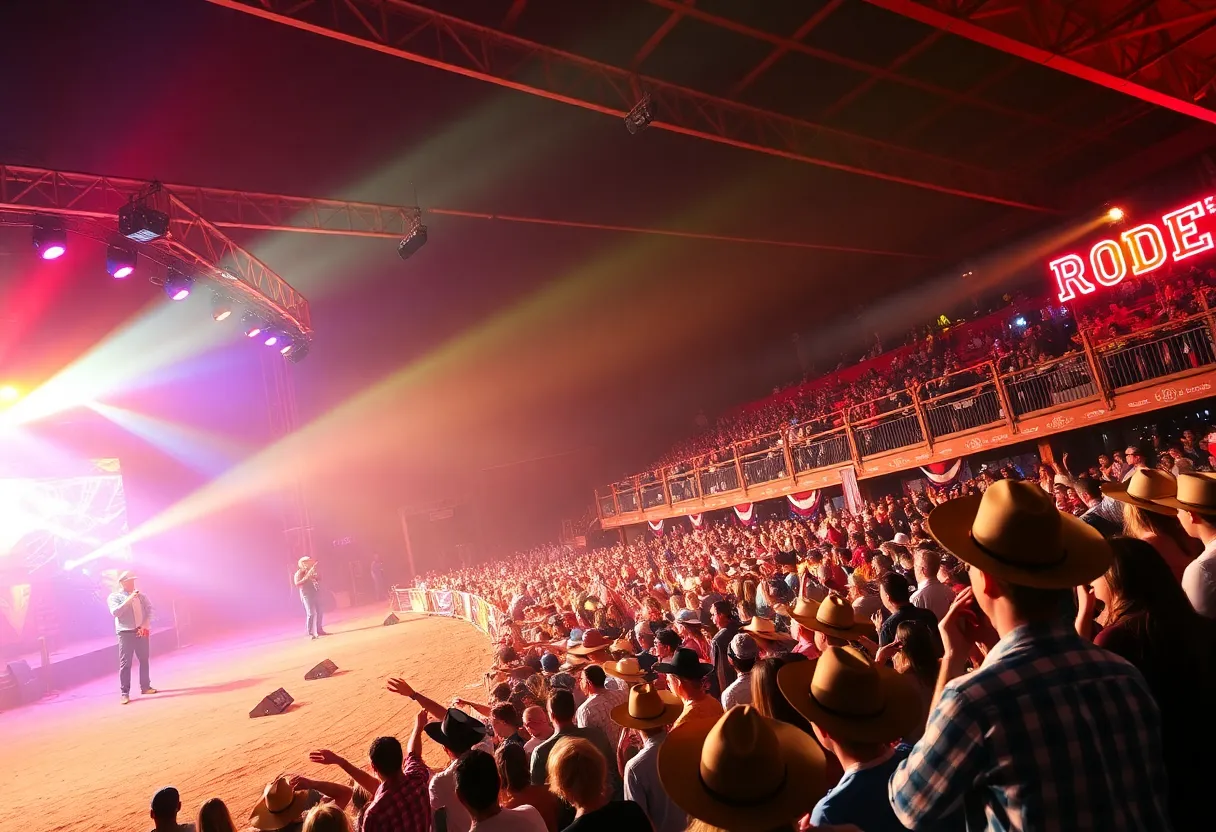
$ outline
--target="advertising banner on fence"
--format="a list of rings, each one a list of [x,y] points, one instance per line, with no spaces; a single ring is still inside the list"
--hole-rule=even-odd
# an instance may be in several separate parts
[[[459,603],[458,615],[468,621],[473,621],[474,614],[473,609],[475,597],[465,592],[458,592]]]
[[[438,614],[450,616],[454,614],[454,593],[449,590],[436,590],[431,592],[432,606],[432,610]]]
[[[428,611],[427,606],[427,593],[422,590],[413,589],[408,590],[409,610],[415,612],[424,613]]]

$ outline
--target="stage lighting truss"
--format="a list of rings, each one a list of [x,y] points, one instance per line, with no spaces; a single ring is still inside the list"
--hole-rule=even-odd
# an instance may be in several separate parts
[[[107,246],[106,265],[106,271],[112,278],[123,279],[134,273],[137,263],[137,250],[132,246],[116,243],[112,243]]]

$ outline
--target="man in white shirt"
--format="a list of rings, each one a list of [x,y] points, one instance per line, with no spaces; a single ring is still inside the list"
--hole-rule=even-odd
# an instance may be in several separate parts
[[[1182,587],[1197,613],[1207,618],[1216,618],[1216,474],[1197,474],[1185,474],[1178,477],[1178,491],[1176,497],[1154,500],[1157,504],[1177,510],[1177,515],[1184,531],[1204,544],[1204,551],[1184,569]]]
[[[918,588],[910,597],[911,603],[918,608],[927,609],[934,613],[939,621],[944,617],[955,597],[953,590],[939,580],[940,554],[936,549],[926,546],[920,546],[914,552],[914,572]]]
[[[456,771],[460,757],[483,741],[487,733],[485,725],[465,712],[454,708],[449,708],[442,722],[430,722],[424,729],[427,735],[444,748],[450,761],[449,767],[432,775],[428,788],[432,812],[436,817],[442,812],[446,818],[446,832],[469,832],[472,824],[470,813],[458,799]]]
[[[470,829],[482,832],[547,832],[546,824],[537,810],[528,804],[511,809],[502,809],[499,805],[499,794],[501,783],[494,757],[483,751],[475,749],[463,755],[454,765],[454,787],[456,796],[472,820]]]
[[[611,717],[619,727],[641,731],[644,737],[642,750],[626,763],[624,770],[624,797],[639,805],[650,820],[655,832],[684,832],[688,821],[687,814],[671,800],[663,787],[658,774],[658,757],[669,726],[676,720],[682,711],[683,705],[675,695],[666,691],[658,691],[650,684],[640,684],[631,689],[628,700],[612,710]]]
[[[115,620],[115,625],[119,646],[119,665],[121,704],[128,704],[133,660],[138,660],[141,693],[146,695],[158,693],[151,685],[149,664],[150,624],[153,612],[151,603],[136,587],[137,576],[133,572],[125,571],[118,576],[120,588],[108,597],[108,607]]]
[[[584,670],[581,685],[588,698],[578,707],[576,714],[576,725],[581,728],[595,727],[600,729],[608,739],[611,747],[616,749],[622,730],[611,718],[611,710],[626,701],[628,694],[618,690],[611,690],[606,687],[607,675],[600,665],[590,665]]]
[[[728,710],[735,705],[752,704],[753,700],[751,685],[752,672],[758,655],[758,648],[753,638],[745,633],[737,633],[730,643],[727,652],[727,658],[736,675],[735,679],[723,692],[721,698],[723,709]]]

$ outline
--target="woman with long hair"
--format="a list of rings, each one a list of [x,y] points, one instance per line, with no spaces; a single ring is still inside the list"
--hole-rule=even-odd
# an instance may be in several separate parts
[[[226,804],[219,798],[212,798],[203,803],[198,814],[196,828],[198,832],[237,832]]]
[[[906,621],[899,624],[892,641],[878,650],[875,661],[881,663],[890,660],[895,670],[915,680],[926,717],[929,711],[940,668],[940,654],[934,635],[922,621]],[[901,738],[904,743],[913,744],[923,735],[924,727],[923,721],[915,731]]]
[[[1124,513],[1124,530],[1126,535],[1149,543],[1163,559],[1180,584],[1185,567],[1199,554],[1195,545],[1197,541],[1185,533],[1175,512],[1164,513],[1139,507],[1126,502],[1123,507]]]
[[[530,777],[528,756],[521,745],[514,743],[502,743],[494,754],[501,783],[501,804],[504,809],[516,808],[522,805],[530,805],[536,809],[544,821],[549,832],[557,832],[559,803],[557,798],[545,785],[534,785]]]
[[[334,803],[323,803],[315,806],[308,811],[304,818],[302,832],[352,832],[350,821],[345,812]]]
[[[811,724],[798,710],[794,708],[780,691],[777,682],[778,671],[786,664],[795,661],[807,661],[805,657],[799,654],[787,654],[782,656],[769,657],[757,661],[751,674],[752,704],[762,716],[784,722],[798,728],[810,736],[815,737]],[[825,754],[827,767],[826,774],[826,783],[836,783],[843,774],[843,769],[834,754]]]
[[[1094,639],[1094,643],[1123,657],[1141,671],[1161,713],[1163,753],[1169,784],[1168,804],[1175,829],[1199,829],[1211,824],[1206,790],[1216,778],[1216,763],[1209,752],[1216,746],[1216,724],[1206,715],[1216,697],[1216,623],[1197,614],[1164,559],[1145,541],[1124,537],[1111,540],[1114,557],[1108,572],[1093,581],[1090,587],[1078,587],[1077,629],[1083,637],[1089,635],[1095,601],[1102,601],[1105,606],[1098,620],[1104,626]]]

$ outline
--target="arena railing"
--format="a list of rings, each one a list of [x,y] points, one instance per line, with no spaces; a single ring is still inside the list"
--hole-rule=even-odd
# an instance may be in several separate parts
[[[746,501],[748,488],[779,482],[794,488],[800,477],[851,463],[859,467],[864,458],[931,445],[935,440],[1005,423],[1014,431],[1021,420],[1086,400],[1113,402],[1114,393],[1216,365],[1216,316],[1209,306],[1206,289],[1196,293],[1201,312],[1171,320],[1122,336],[1094,342],[1083,332],[1077,350],[1026,369],[1001,374],[991,361],[957,371],[917,388],[907,388],[817,419],[820,423],[841,425],[809,437],[797,438],[798,428],[789,428],[737,442],[720,451],[616,483],[595,500],[603,518],[665,506],[736,492]]]
[[[493,640],[497,640],[506,627],[506,615],[481,597],[473,594],[454,590],[433,590],[417,588],[401,588],[394,586],[390,590],[391,607],[394,612],[409,612],[457,618],[467,621]]]

